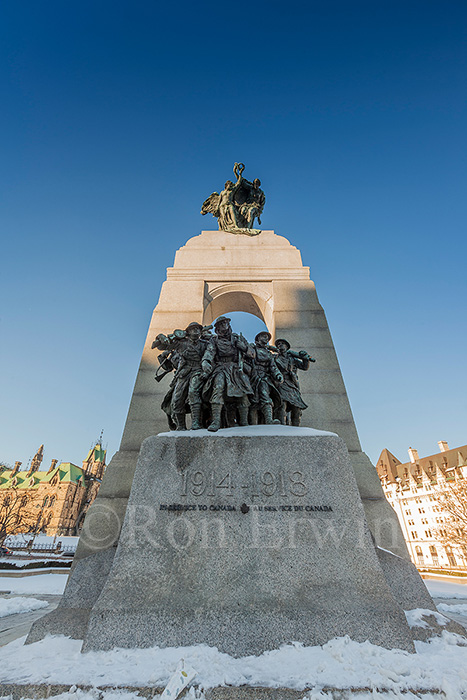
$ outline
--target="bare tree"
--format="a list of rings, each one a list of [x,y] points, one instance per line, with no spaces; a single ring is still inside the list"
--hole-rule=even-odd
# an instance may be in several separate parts
[[[1,546],[7,536],[31,531],[36,526],[37,515],[32,512],[32,505],[34,498],[32,494],[22,492],[15,488],[12,488],[2,495],[0,491],[0,544]]]
[[[463,548],[467,548],[467,479],[460,479],[446,484],[446,489],[438,492],[437,496],[439,505],[446,516],[445,521],[437,531],[436,536],[444,545],[451,546],[459,546]]]

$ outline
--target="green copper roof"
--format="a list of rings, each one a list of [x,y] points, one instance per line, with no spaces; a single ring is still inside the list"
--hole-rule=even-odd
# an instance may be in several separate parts
[[[13,470],[5,470],[0,473],[0,489],[4,488],[12,488],[14,479],[16,478],[16,488],[32,489],[37,488],[40,484],[50,483],[58,473],[60,483],[80,483],[84,485],[84,474],[82,468],[68,462],[59,464],[52,472],[36,471],[29,475],[27,471],[19,471],[12,477]]]
[[[95,461],[105,461],[106,451],[98,442],[94,447],[90,449],[84,462],[88,462],[91,459]]]
[[[96,445],[94,449],[94,459],[97,461],[104,461],[105,459],[106,451],[100,445]]]

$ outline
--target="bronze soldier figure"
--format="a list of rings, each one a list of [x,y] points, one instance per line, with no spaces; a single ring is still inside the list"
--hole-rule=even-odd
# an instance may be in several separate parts
[[[254,355],[252,364],[251,381],[254,393],[250,410],[250,422],[257,425],[258,419],[258,410],[261,411],[263,420],[266,425],[281,422],[273,419],[273,406],[278,410],[282,401],[277,385],[283,383],[283,377],[276,364],[273,353],[268,348],[268,343],[271,338],[271,334],[266,331],[262,331],[255,336]]]
[[[235,403],[238,411],[238,423],[242,426],[248,425],[248,397],[253,391],[248,377],[243,370],[243,356],[248,353],[249,345],[245,338],[240,334],[233,333],[230,324],[230,319],[222,316],[215,323],[215,334],[211,339],[202,360],[202,370],[208,378],[202,391],[202,399],[211,404],[212,421],[207,430],[215,433],[221,426],[222,407],[226,404]]]
[[[201,362],[209,341],[201,339],[201,334],[206,331],[201,324],[192,321],[184,331],[177,331],[167,338],[159,336],[153,345],[158,341],[161,348],[167,345],[167,349],[172,349],[176,357],[176,373],[168,393],[162,402],[162,407],[169,415],[175,425],[176,430],[186,430],[186,423],[187,403],[192,416],[191,428],[195,430],[203,427],[201,423],[202,402],[201,391],[205,376],[202,371]]]
[[[302,412],[307,406],[301,396],[297,373],[297,368],[307,372],[310,362],[316,362],[306,351],[301,351],[297,353],[290,350],[290,343],[284,339],[277,339],[275,345],[278,353],[275,357],[276,363],[284,378],[283,382],[278,388],[282,401],[278,414],[281,423],[286,424],[286,419],[287,413],[290,413],[290,421],[292,426],[300,426]]]

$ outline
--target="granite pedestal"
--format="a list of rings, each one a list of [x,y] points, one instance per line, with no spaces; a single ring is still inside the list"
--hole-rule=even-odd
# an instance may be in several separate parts
[[[205,431],[182,432],[146,438],[140,452],[118,548],[107,581],[91,613],[83,651],[123,647],[176,646],[207,644],[235,656],[261,653],[287,642],[296,641],[309,645],[322,644],[337,636],[348,635],[356,641],[368,640],[385,647],[413,650],[412,638],[402,610],[388,586],[373,543],[345,443],[336,434],[305,428],[255,426],[210,434]]]

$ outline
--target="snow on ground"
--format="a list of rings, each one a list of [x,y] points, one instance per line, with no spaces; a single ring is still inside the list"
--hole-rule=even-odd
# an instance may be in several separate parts
[[[426,585],[431,596],[436,598],[459,599],[467,599],[467,577],[464,584],[460,581],[429,579],[423,579],[425,584]]]
[[[367,642],[358,644],[347,637],[334,639],[321,647],[305,647],[295,642],[256,657],[252,656],[236,659],[204,645],[177,648],[117,649],[107,652],[80,653],[81,641],[54,635],[32,645],[24,646],[25,637],[0,648],[0,683],[62,683],[71,685],[69,692],[56,696],[55,700],[141,700],[137,694],[122,690],[100,692],[76,690],[75,684],[95,686],[165,686],[182,658],[198,672],[192,684],[205,689],[221,685],[242,686],[288,687],[299,690],[314,689],[303,693],[303,700],[329,700],[329,696],[320,690],[324,687],[344,688],[355,687],[388,690],[389,694],[373,690],[352,695],[352,700],[415,700],[415,696],[407,689],[441,689],[449,700],[467,699],[467,645],[465,640],[445,631],[441,638],[415,643],[417,654],[412,654],[399,650],[387,650]],[[62,594],[68,574],[45,574],[23,577],[9,577],[0,575],[0,590],[10,590],[15,593]],[[466,599],[465,603],[437,606],[442,613],[456,612],[467,616],[467,585],[457,581],[428,579],[424,581],[435,598]],[[409,622],[421,625],[421,614],[428,611],[408,611]],[[205,700],[203,693],[191,688],[187,700]],[[423,696],[427,700],[434,700],[440,696],[429,693]],[[22,599],[0,599],[0,605]],[[41,608],[46,602],[36,601]],[[441,623],[446,619],[438,613]],[[29,606],[33,599],[29,598],[26,602]],[[26,612],[26,608],[12,612]]]
[[[62,595],[68,578],[68,573],[59,574],[55,573],[21,576],[23,577],[2,576],[0,571],[0,590],[5,591],[10,591],[11,593],[44,594]]]
[[[417,654],[412,654],[399,650],[388,650],[369,643],[357,643],[346,637],[334,639],[322,646],[308,647],[293,643],[257,656],[250,656],[237,659],[205,645],[178,648],[116,649],[106,652],[90,652],[80,655],[81,642],[62,636],[53,636],[24,647],[24,637],[0,648],[0,682],[84,684],[95,686],[115,685],[130,686],[165,686],[180,660],[198,671],[193,683],[204,688],[226,685],[241,686],[287,687],[297,689],[331,687],[343,688],[356,687],[385,688],[400,692],[406,689],[453,689],[450,698],[456,697],[455,693],[467,693],[467,647],[462,645],[466,640],[445,631],[441,637],[427,642],[416,642]]]
[[[53,700],[143,700],[138,693],[119,690],[115,690],[104,692],[94,689],[87,691],[79,689],[72,685],[68,692],[58,694],[53,696]],[[204,694],[192,694],[192,700],[204,700]],[[0,700],[11,700],[11,696],[0,696]],[[406,695],[403,700],[411,700]],[[425,700],[431,700],[431,698],[424,696]],[[393,700],[387,698],[386,696],[385,700]],[[439,700],[439,695],[436,699]]]
[[[48,602],[32,598],[16,597],[14,598],[0,598],[0,618],[19,613],[24,613],[34,611],[48,606]]]
[[[285,437],[296,436],[304,437],[313,436],[337,436],[336,433],[309,428],[288,426],[277,424],[273,425],[255,425],[242,427],[224,428],[214,433],[204,429],[193,431],[171,431],[159,433],[158,436],[163,437],[183,437],[186,433],[190,438],[197,437],[216,436],[214,437],[265,436],[281,436]]]
[[[467,604],[438,604],[437,608],[439,611],[448,613],[450,612],[459,614],[467,617]]]

